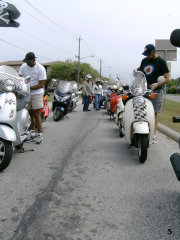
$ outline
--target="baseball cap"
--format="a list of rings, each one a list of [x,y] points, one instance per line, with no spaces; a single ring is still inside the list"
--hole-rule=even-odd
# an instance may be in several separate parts
[[[36,57],[34,53],[32,52],[28,52],[30,53],[27,53],[24,60],[22,61],[26,63],[27,63],[35,59]]]
[[[152,52],[155,52],[155,46],[153,44],[149,44],[145,46],[144,51],[142,54],[146,56],[150,55]]]

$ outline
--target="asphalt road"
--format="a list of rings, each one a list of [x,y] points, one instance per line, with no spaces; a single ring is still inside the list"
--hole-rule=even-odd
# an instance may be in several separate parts
[[[180,102],[180,96],[179,95],[175,95],[174,93],[174,95],[170,94],[166,94],[166,98],[173,101]]]
[[[140,164],[137,158],[137,150],[128,146],[124,139],[119,139],[117,128],[114,122],[110,120],[105,110],[86,112],[82,112],[82,106],[80,102],[75,112],[70,113],[68,119],[64,118],[61,122],[54,122],[51,115],[43,125],[44,137],[44,144],[25,143],[25,153],[15,153],[9,167],[0,175],[0,239],[5,240],[111,240],[175,240],[180,239],[180,183],[177,181],[169,160],[171,154],[178,151],[178,144],[161,133],[158,133],[159,143],[150,146],[146,163]]]

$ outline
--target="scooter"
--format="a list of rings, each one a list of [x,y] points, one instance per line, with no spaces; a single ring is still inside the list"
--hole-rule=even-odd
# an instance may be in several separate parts
[[[180,153],[178,152],[174,153],[170,156],[170,159],[173,169],[178,180],[179,182],[180,180]],[[175,123],[179,123],[180,121],[180,116],[174,116],[173,118],[173,122]],[[180,138],[179,140],[179,149],[180,147]]]
[[[154,133],[155,119],[154,109],[150,98],[154,98],[157,96],[151,90],[147,90],[147,82],[144,73],[140,71],[134,71],[133,76],[131,80],[132,82],[130,85],[129,91],[122,95],[122,102],[121,111],[119,115],[119,131],[120,137],[125,136],[126,141],[132,146],[135,146],[138,150],[138,157],[140,162],[143,163],[146,161],[149,144],[152,141]]]
[[[23,150],[23,142],[27,139],[28,135],[28,129],[30,125],[30,119],[29,114],[26,108],[26,106],[30,99],[30,87],[29,85],[30,77],[25,78],[19,77],[17,71],[11,67],[7,66],[0,66],[0,172],[7,168],[12,158],[12,155],[15,148]]]
[[[110,121],[112,116],[114,120],[115,119],[117,114],[117,105],[120,100],[122,97],[121,95],[123,91],[122,87],[119,87],[113,91],[110,96],[110,113],[109,111],[110,117]]]
[[[61,119],[74,109],[77,105],[78,97],[77,97],[79,93],[76,88],[75,86],[75,82],[73,80],[72,82],[61,80],[57,88],[54,92],[54,101],[53,99],[52,105],[53,117],[54,121],[57,121]],[[76,91],[78,92],[75,92]]]
[[[47,118],[49,115],[49,107],[47,99],[47,96],[51,96],[49,95],[47,90],[45,90],[43,98],[43,107],[44,108],[40,109],[40,115],[43,123],[44,122],[45,122]]]

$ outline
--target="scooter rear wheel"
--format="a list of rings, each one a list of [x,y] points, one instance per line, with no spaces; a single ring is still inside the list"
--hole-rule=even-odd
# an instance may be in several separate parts
[[[147,158],[148,144],[148,136],[146,135],[139,135],[138,138],[138,157],[140,162],[143,163],[145,162]]]
[[[2,171],[7,168],[12,158],[13,150],[12,143],[8,141],[1,138],[0,139],[0,171]]]
[[[59,120],[63,117],[63,113],[58,109],[55,109],[53,113],[53,117],[54,121],[58,121]]]

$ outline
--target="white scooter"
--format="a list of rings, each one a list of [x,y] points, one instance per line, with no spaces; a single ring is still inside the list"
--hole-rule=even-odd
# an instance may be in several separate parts
[[[23,143],[26,139],[28,135],[28,130],[30,123],[30,119],[29,114],[26,108],[27,103],[29,102],[30,96],[30,88],[29,83],[30,79],[29,77],[25,78],[19,77],[17,71],[11,67],[1,65],[0,68],[0,172],[7,168],[12,158],[13,151],[15,148],[22,149]]]
[[[121,103],[119,104],[121,108],[120,112],[117,114],[119,118],[118,120],[119,128],[119,133],[120,137],[125,136],[126,142],[138,148],[138,157],[140,162],[143,163],[146,161],[149,144],[153,139],[155,122],[155,115],[153,105],[149,98],[155,98],[156,96],[151,90],[147,90],[147,82],[144,73],[140,71],[134,71],[129,90],[126,94],[122,95],[123,105],[120,98]]]

